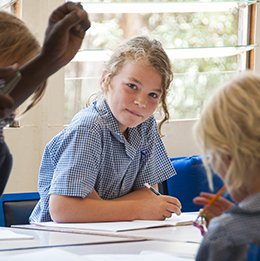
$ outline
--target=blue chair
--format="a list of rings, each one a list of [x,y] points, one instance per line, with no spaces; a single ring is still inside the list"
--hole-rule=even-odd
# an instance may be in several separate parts
[[[256,243],[250,243],[249,246],[248,254],[247,259],[247,261],[259,261],[260,259],[260,245],[254,244]]]
[[[5,227],[9,227],[12,225],[25,224],[29,224],[29,217],[33,209],[37,203],[40,197],[38,192],[25,192],[23,193],[17,193],[3,194],[0,198],[0,226]]]
[[[199,195],[200,192],[207,192],[216,193],[223,185],[222,181],[215,173],[213,176],[214,191],[210,190],[204,166],[203,167],[202,157],[198,155],[194,156],[182,157],[175,157],[170,159],[178,175],[176,175],[163,182],[159,187],[161,193],[166,195],[170,195],[178,198],[182,204],[182,212],[189,212],[198,211],[202,206],[193,203],[193,198]],[[229,200],[230,200],[230,196],[226,196]]]

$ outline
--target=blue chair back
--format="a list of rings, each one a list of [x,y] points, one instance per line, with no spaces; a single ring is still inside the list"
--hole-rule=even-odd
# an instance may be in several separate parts
[[[256,243],[250,243],[249,245],[249,249],[247,259],[247,261],[260,261],[260,245],[254,244]]]
[[[0,198],[0,226],[5,227],[9,227],[12,225],[24,224],[28,224],[29,222],[29,217],[33,209],[37,203],[40,197],[38,192],[27,192],[23,193],[17,193],[3,194]]]
[[[202,206],[193,203],[193,198],[199,195],[200,192],[208,192],[215,193],[223,186],[223,182],[218,176],[214,174],[213,177],[214,190],[212,191],[210,190],[204,166],[203,167],[202,157],[195,155],[196,156],[180,157],[175,157],[170,159],[177,173],[178,174],[170,178],[163,184],[162,189],[164,194],[170,195],[178,198],[182,204],[182,212],[189,212],[198,211]]]

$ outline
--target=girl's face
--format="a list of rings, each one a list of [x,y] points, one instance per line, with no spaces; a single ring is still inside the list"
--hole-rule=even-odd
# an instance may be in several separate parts
[[[224,155],[219,153],[213,152],[209,152],[209,162],[214,173],[218,174],[219,177],[223,180],[225,177],[231,161],[231,159],[230,155]]]
[[[162,78],[158,71],[152,67],[140,62],[127,62],[115,76],[111,80],[110,85],[105,94],[106,100],[114,116],[118,121],[120,130],[123,134],[129,128],[137,126],[149,118],[155,111],[161,99],[162,91]]]

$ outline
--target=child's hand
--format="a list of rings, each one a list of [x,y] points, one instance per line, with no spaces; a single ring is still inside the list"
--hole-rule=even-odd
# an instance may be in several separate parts
[[[172,216],[173,213],[176,213],[178,215],[182,214],[181,213],[181,204],[179,200],[177,198],[169,196],[161,195],[162,196],[153,195],[149,198],[145,198],[141,200],[140,209],[140,219],[155,220],[163,220]]]
[[[50,16],[47,30],[46,30],[44,42],[41,54],[42,56],[46,56],[50,59],[49,63],[54,66],[56,70],[61,67],[68,63],[74,56],[78,51],[82,43],[86,31],[90,26],[90,22],[87,14],[79,3],[68,2],[54,10]]]
[[[234,205],[233,204],[233,203],[226,199],[222,197],[221,197],[215,201],[212,205],[207,207],[207,209],[205,213],[205,217],[207,221],[207,223],[213,218],[220,215]],[[193,202],[196,204],[202,205],[206,206],[211,199],[216,195],[214,194],[205,192],[201,192],[199,196],[193,199]]]

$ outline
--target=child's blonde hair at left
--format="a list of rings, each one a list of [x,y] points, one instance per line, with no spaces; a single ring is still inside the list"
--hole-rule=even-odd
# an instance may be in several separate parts
[[[248,71],[236,77],[227,83],[215,93],[203,111],[200,118],[195,126],[195,131],[196,137],[204,155],[210,151],[215,158],[222,159],[228,155],[231,155],[231,160],[224,177],[224,181],[228,189],[231,194],[240,192],[245,193],[251,191],[254,184],[260,184],[260,92],[260,76],[252,72]],[[206,167],[210,182],[212,183],[212,177],[207,157],[204,157]]]
[[[13,15],[3,11],[0,11],[0,66],[3,67],[18,63],[19,66],[22,66],[34,57],[40,52],[41,48],[39,43],[24,23],[20,19]],[[30,99],[30,103],[29,104],[23,113],[24,113],[34,106],[42,97],[44,93],[46,86],[46,80],[34,93]]]

